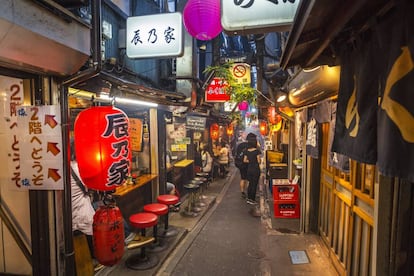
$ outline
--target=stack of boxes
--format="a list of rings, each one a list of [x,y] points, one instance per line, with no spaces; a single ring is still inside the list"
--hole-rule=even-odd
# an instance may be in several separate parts
[[[274,218],[300,218],[300,196],[299,185],[291,183],[288,179],[272,179],[272,187],[274,203]]]

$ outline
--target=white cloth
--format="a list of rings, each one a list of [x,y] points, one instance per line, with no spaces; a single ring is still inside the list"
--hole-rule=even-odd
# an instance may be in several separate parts
[[[73,231],[77,230],[87,235],[93,235],[93,218],[95,211],[92,205],[90,197],[82,191],[82,190],[76,182],[71,173],[71,181],[72,203],[72,225]],[[78,169],[77,162],[71,160],[71,167],[74,171],[76,175],[80,178]]]
[[[212,169],[213,159],[208,151],[204,151],[201,153],[202,163],[202,172],[211,172]]]
[[[227,165],[229,162],[229,152],[227,147],[222,147],[220,150],[218,158],[218,162],[221,164]]]

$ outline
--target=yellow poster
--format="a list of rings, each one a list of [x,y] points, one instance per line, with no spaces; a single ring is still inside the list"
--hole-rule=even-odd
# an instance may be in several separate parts
[[[130,131],[131,145],[132,151],[141,151],[142,149],[142,144],[143,126],[142,121],[141,119],[133,118],[129,118],[130,124]]]

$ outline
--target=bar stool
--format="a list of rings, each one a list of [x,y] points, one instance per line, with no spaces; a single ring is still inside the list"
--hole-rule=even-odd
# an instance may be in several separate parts
[[[192,183],[191,182],[184,185],[183,186],[186,191],[187,189],[187,191],[189,195],[187,206],[184,208],[184,212],[181,213],[185,216],[195,217],[199,215],[199,212],[201,212],[201,209],[195,206],[196,193],[197,193],[199,189],[199,185]]]
[[[195,176],[200,177],[207,178],[207,179],[206,190],[212,181],[212,174],[207,172],[200,172],[195,174],[197,175]]]
[[[204,192],[207,188],[208,182],[208,178],[204,177],[196,176],[198,177],[194,177],[193,180],[200,181],[202,182],[200,192],[200,199],[204,199],[208,198],[204,195]]]
[[[143,208],[144,212],[147,212],[152,213],[158,216],[163,216],[168,214],[169,207],[165,204],[157,203],[152,203],[148,204],[145,204]],[[168,245],[165,241],[161,241],[158,236],[158,224],[155,224],[153,228],[153,235],[155,239],[153,244],[149,246],[148,251],[153,252],[160,252],[164,250],[168,247]]]
[[[173,206],[179,202],[180,201],[179,197],[175,195],[165,194],[163,195],[159,195],[157,198],[157,202],[163,204],[167,205],[168,207]],[[174,228],[169,226],[169,210],[166,215],[164,217],[164,232],[159,236],[165,237],[169,237],[176,236],[178,233],[177,229]]]
[[[191,180],[190,179],[190,183],[194,184],[199,186],[199,189],[196,191],[195,196],[194,202],[195,206],[200,207],[204,207],[207,205],[201,200],[204,199],[202,194],[203,190],[202,188],[204,184],[205,183],[201,180],[199,180],[195,178]]]
[[[146,254],[146,246],[150,243],[146,243],[141,246],[141,252],[137,254],[131,255],[126,261],[126,267],[136,270],[145,270],[154,267],[158,264],[159,260],[157,256],[149,255]],[[142,237],[146,238],[146,229],[157,225],[158,221],[158,216],[152,213],[142,212],[131,215],[129,219],[130,225],[138,230],[140,229]],[[151,244],[155,240],[154,236],[151,240]]]

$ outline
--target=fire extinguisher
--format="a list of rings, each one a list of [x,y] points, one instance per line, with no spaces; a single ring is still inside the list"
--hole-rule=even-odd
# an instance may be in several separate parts
[[[124,253],[124,229],[123,218],[120,209],[115,205],[115,201],[104,199],[104,205],[98,208],[95,213],[93,223],[93,240],[95,257],[98,262],[106,266],[112,266],[120,261]]]

